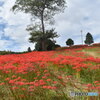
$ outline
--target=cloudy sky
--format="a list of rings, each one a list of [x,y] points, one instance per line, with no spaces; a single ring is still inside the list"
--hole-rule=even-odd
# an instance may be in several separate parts
[[[87,33],[88,32],[89,32],[93,35],[95,43],[100,43],[100,0],[67,0],[67,7],[65,10],[65,12],[55,16],[55,26],[51,26],[54,27],[55,27],[57,32],[60,36],[60,37],[56,39],[57,43],[61,45],[62,46],[66,46],[65,42],[68,38],[72,38],[74,40],[75,44],[82,44],[81,37],[81,31],[82,29],[83,38],[84,40]],[[14,4],[15,0],[0,0],[0,50],[4,50],[21,51],[25,51],[30,46],[33,50],[34,48],[34,44],[28,42],[29,34],[26,30],[27,24],[28,26],[31,22],[30,19],[30,15],[27,15],[21,12],[14,14],[11,10],[11,8]]]

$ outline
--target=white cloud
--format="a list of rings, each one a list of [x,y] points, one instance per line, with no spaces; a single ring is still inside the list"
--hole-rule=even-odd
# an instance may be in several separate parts
[[[0,16],[0,17],[4,18],[3,19],[7,24],[7,26],[4,30],[4,34],[5,36],[10,38],[10,39],[14,41],[11,41],[16,43],[14,44],[16,45],[12,45],[13,43],[10,42],[10,43],[4,45],[7,45],[5,49],[13,50],[18,51],[22,51],[23,49],[23,51],[27,50],[27,49],[30,45],[32,48],[33,49],[34,49],[33,44],[32,44],[28,42],[29,34],[26,30],[26,26],[30,24],[30,16],[21,12],[19,13],[14,14],[11,10],[11,8],[14,4],[15,0],[6,0],[4,4],[1,8],[2,13],[1,11]],[[4,41],[6,40],[1,40]],[[8,45],[8,49],[7,47]],[[10,49],[9,47],[10,45]]]

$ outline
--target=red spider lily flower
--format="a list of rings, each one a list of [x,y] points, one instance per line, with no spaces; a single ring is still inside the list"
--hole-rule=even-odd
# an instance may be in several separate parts
[[[43,80],[44,79],[48,78],[46,76],[42,76]]]
[[[54,86],[52,87],[50,88],[52,89],[56,89],[58,88]]]
[[[39,85],[45,85],[47,83],[43,80],[39,80]]]
[[[51,81],[51,79],[47,79],[46,81]]]
[[[42,88],[46,89],[48,87],[46,86],[42,86]]]
[[[100,83],[96,83],[96,85],[100,85]]]
[[[62,77],[60,76],[58,76],[58,79],[62,79]]]
[[[12,78],[16,78],[16,75],[13,75]]]
[[[35,81],[34,86],[38,87],[40,85],[38,84],[40,83],[36,82]]]
[[[35,77],[32,79],[37,79],[37,77]]]
[[[85,86],[90,87],[92,86],[92,84],[88,84]]]
[[[16,82],[13,80],[9,80],[9,81],[10,84],[14,84]]]
[[[12,86],[12,90],[20,89],[18,87],[14,86],[13,88]]]
[[[21,88],[22,91],[23,89],[23,91],[27,89],[25,88]]]
[[[98,81],[94,81],[95,84],[100,82]]]
[[[0,85],[4,85],[6,83],[3,82],[1,83],[0,84]]]
[[[16,85],[25,85],[25,83],[23,82],[15,82]]]
[[[34,90],[34,86],[29,86],[29,92],[35,91]]]
[[[4,79],[7,81],[11,79],[9,78]]]
[[[29,86],[30,89],[33,89],[35,87],[33,86]]]
[[[48,70],[44,70],[44,72],[48,72]]]
[[[50,74],[48,73],[46,73],[45,76],[50,76]]]
[[[57,81],[53,81],[53,84],[57,84],[58,82]]]

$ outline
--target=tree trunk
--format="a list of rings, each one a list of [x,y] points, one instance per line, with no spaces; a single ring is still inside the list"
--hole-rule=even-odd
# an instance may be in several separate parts
[[[44,23],[44,19],[43,15],[44,11],[42,11],[41,16],[41,22],[43,35],[45,34],[45,30]],[[44,40],[42,40],[42,50],[45,51],[47,50],[45,38],[43,37]]]
[[[43,13],[43,11],[41,15],[41,19],[42,31],[44,35],[45,33],[44,21]]]
[[[47,49],[45,40],[42,40],[42,51],[46,51]]]

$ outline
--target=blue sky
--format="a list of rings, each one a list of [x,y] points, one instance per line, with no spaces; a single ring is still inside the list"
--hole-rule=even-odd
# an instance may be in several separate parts
[[[75,44],[82,44],[81,39],[81,29],[83,32],[83,38],[84,40],[87,33],[88,32],[89,32],[93,35],[95,44],[96,43],[100,42],[100,12],[99,14],[100,6],[100,0],[66,0],[67,2],[67,8],[66,8],[64,13],[61,13],[55,16],[55,25],[50,27],[55,27],[56,30],[60,37],[56,39],[57,43],[61,45],[62,46],[66,46],[66,44],[65,43],[68,38],[72,38],[75,42]],[[28,26],[31,22],[30,19],[30,15],[27,14],[27,15],[21,12],[15,14],[10,10],[11,8],[14,4],[15,0],[0,0],[0,50],[4,50],[21,51],[25,51],[30,46],[33,50],[34,48],[34,44],[28,42],[29,34],[26,30],[27,24]]]

